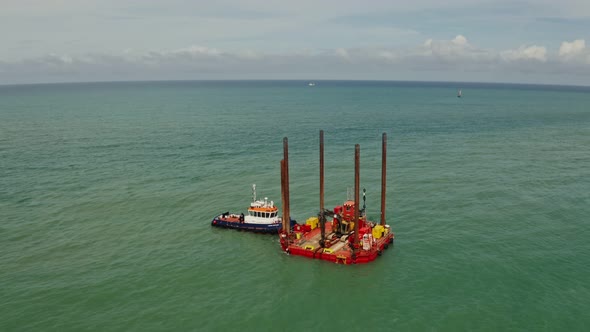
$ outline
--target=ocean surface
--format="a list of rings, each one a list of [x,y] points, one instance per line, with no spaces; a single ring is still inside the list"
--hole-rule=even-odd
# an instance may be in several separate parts
[[[590,329],[590,88],[555,86],[398,82],[317,81],[313,88],[303,81],[242,81],[234,82],[146,82],[0,86],[0,331],[583,331]],[[280,165],[283,136],[289,139],[292,217],[302,222],[319,209],[318,130],[325,131],[326,207],[342,204],[354,182],[354,144],[360,144],[361,186],[367,190],[368,217],[378,220],[380,205],[381,134],[388,133],[387,221],[396,235],[396,245],[371,264],[347,266],[289,256],[281,252],[277,237],[212,228],[209,221],[219,212],[244,212],[251,199],[251,184],[256,183],[259,196],[280,203]]]

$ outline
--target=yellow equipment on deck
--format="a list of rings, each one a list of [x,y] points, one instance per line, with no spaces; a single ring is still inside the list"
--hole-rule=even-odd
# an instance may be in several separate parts
[[[306,220],[306,225],[308,225],[310,226],[312,230],[318,227],[319,221],[320,220],[316,217],[311,217]]]
[[[372,230],[372,234],[375,239],[379,239],[380,238],[384,235],[385,235],[385,228],[381,225],[376,225]]]

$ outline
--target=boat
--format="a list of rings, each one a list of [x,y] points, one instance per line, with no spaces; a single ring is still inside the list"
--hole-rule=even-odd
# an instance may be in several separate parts
[[[219,214],[212,219],[211,225],[216,227],[229,228],[240,230],[262,233],[278,233],[282,227],[282,219],[279,215],[278,207],[266,197],[262,200],[256,200],[256,184],[252,185],[253,198],[247,210],[246,214],[242,213],[239,214],[227,212]],[[296,222],[292,221],[293,225]]]
[[[463,97],[462,96],[462,90],[460,89],[458,89],[457,96],[459,98]]]
[[[339,264],[358,264],[372,262],[394,243],[394,234],[385,220],[386,149],[386,133],[383,134],[381,192],[381,215],[380,222],[370,221],[366,214],[366,190],[363,190],[363,209],[359,208],[359,199],[360,193],[358,189],[353,189],[354,200],[349,192],[348,199],[341,205],[336,206],[333,210],[324,210],[323,151],[323,131],[320,131],[320,208],[318,214],[307,219],[305,224],[296,224],[292,227],[283,227],[279,234],[279,240],[282,250],[290,255],[301,256],[313,259],[319,259]],[[288,220],[290,211],[289,192],[287,139],[284,137],[284,158],[281,162],[281,171],[283,208],[283,220]],[[355,188],[360,188],[360,147],[357,143],[355,147]]]
[[[316,85],[315,84],[314,82],[310,82],[309,84],[308,82],[308,86],[312,87]]]

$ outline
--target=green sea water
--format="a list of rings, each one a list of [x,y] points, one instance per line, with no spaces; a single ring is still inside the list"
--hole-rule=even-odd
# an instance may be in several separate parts
[[[463,84],[463,98],[456,98],[457,84],[319,81],[314,88],[297,81],[244,81],[240,82],[162,82],[0,86],[0,331],[585,331],[590,323],[590,88]],[[333,207],[346,199],[347,189],[354,185],[354,144],[361,144],[361,186],[367,190],[368,217],[379,218],[380,196],[381,133],[388,133],[387,221],[396,235],[396,245],[371,264],[347,266],[289,256],[281,252],[277,237],[210,227],[212,216],[225,211],[244,212],[251,199],[251,184],[257,183],[258,195],[280,203],[280,164],[283,136],[289,138],[292,217],[302,222],[319,209],[318,130],[325,131],[326,207]]]

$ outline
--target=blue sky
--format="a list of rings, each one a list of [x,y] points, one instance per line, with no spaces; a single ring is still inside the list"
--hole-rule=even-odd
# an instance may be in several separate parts
[[[0,0],[0,84],[51,82],[172,79],[357,79],[504,82],[590,85],[590,30],[590,1],[567,0],[559,1],[538,0],[504,1],[463,0],[367,1],[310,1],[257,1],[119,0]]]

